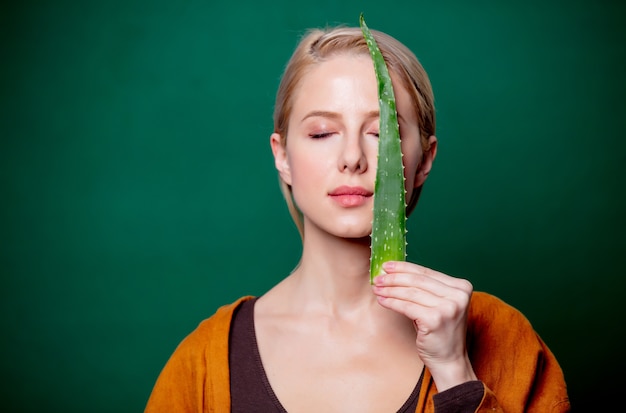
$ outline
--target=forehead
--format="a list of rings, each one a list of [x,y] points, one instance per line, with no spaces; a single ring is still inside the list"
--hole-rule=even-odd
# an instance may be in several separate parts
[[[309,66],[300,79],[294,90],[292,97],[292,115],[310,105],[321,104],[328,107],[344,105],[346,100],[352,99],[352,107],[362,107],[363,110],[370,111],[378,109],[377,81],[372,60],[369,54],[347,52],[334,54],[328,58]],[[390,70],[398,112],[405,120],[412,121],[417,120],[412,97],[396,73]]]
[[[327,89],[332,92],[341,87],[341,81],[347,85],[359,84],[375,89],[376,81],[374,69],[370,56],[347,54],[337,54],[328,58],[309,66],[301,78],[296,88],[296,98],[303,94],[302,92],[310,93],[314,93],[323,89]]]

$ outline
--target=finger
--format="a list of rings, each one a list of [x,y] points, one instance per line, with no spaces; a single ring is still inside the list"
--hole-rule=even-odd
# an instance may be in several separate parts
[[[451,288],[449,285],[443,283],[436,279],[420,273],[391,273],[387,274],[382,274],[374,279],[374,286],[386,287],[418,288],[424,290],[441,297],[446,296]]]
[[[445,325],[457,325],[465,319],[464,316],[467,306],[462,302],[457,302],[450,300],[441,300],[435,307],[425,306],[421,304],[400,299],[393,297],[377,296],[378,302],[384,307],[404,315],[413,321],[419,332],[423,334],[430,334],[431,332],[438,331]]]
[[[383,264],[383,270],[388,274],[396,274],[400,273],[413,274],[419,274],[423,276],[428,277],[441,283],[453,288],[457,288],[466,291],[473,291],[473,286],[469,281],[465,279],[453,277],[443,273],[414,263],[402,261],[388,261]],[[397,280],[402,283],[402,278]]]
[[[375,285],[373,288],[374,292],[377,296],[404,301],[426,307],[436,307],[441,302],[442,297],[435,294],[427,290],[420,288],[402,287]]]
[[[426,314],[431,308],[422,305],[418,303],[408,301],[392,297],[377,295],[377,299],[380,305],[386,308],[394,311],[405,316],[412,321],[418,320]]]

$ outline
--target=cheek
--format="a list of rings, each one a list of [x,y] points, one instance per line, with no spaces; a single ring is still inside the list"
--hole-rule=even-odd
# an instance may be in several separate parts
[[[300,187],[310,187],[321,182],[321,177],[327,174],[327,161],[322,157],[303,155],[301,153],[288,155],[288,162],[290,166],[291,177],[292,183],[292,187],[296,190]]]

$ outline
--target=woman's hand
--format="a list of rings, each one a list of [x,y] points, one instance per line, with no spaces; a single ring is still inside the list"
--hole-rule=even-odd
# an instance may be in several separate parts
[[[385,273],[375,278],[373,290],[382,306],[405,315],[413,321],[417,333],[416,342],[419,355],[431,373],[439,392],[459,384],[477,379],[468,357],[466,345],[466,328],[468,309],[473,287],[469,281],[450,276],[413,263],[397,261],[389,261],[382,266]]]

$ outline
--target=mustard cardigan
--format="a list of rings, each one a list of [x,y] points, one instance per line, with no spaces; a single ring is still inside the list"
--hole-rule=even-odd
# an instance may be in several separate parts
[[[566,413],[571,410],[563,373],[555,357],[535,331],[527,319],[517,310],[494,296],[481,292],[473,292],[468,317],[467,343],[470,360],[477,376],[484,384],[484,396],[476,412],[537,413]],[[218,309],[214,315],[200,323],[198,327],[181,342],[161,372],[152,391],[144,413],[164,412],[230,413],[230,389],[228,355],[229,330],[234,309],[243,301],[252,298],[248,295]],[[429,372],[425,369],[416,413],[435,413],[432,396],[438,392]]]

